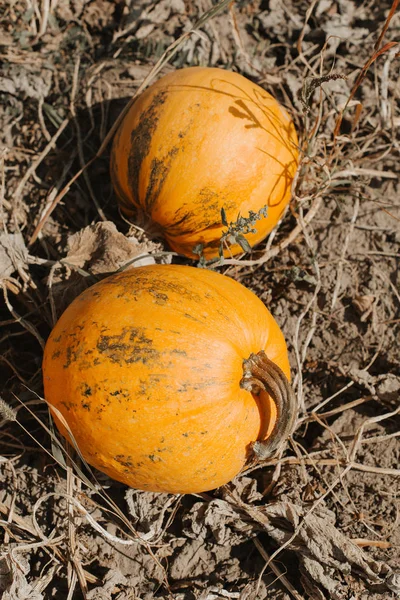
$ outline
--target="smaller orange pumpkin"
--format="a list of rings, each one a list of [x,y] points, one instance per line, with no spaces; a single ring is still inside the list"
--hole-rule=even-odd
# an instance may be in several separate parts
[[[83,456],[89,463],[114,478],[138,489],[176,493],[200,492],[223,485],[239,473],[253,453],[262,458],[271,454],[292,432],[296,414],[296,401],[288,382],[289,366],[285,342],[279,327],[261,300],[239,283],[213,271],[178,265],[154,265],[134,269],[108,277],[82,293],[68,308],[57,323],[46,344],[43,367],[45,397],[50,406],[63,416]],[[68,431],[54,413],[55,421],[62,434],[68,438]]]
[[[293,123],[284,109],[268,92],[239,74],[224,69],[192,67],[175,71],[163,77],[146,90],[134,103],[125,116],[115,136],[111,156],[111,173],[114,186],[122,211],[129,217],[138,212],[155,226],[173,250],[192,258],[194,248],[201,244],[206,258],[216,257],[219,252],[222,234],[227,231],[220,214],[223,208],[227,224],[236,222],[239,214],[246,219],[252,212],[262,216],[255,226],[256,231],[246,233],[245,238],[250,246],[257,244],[271,231],[281,217],[290,199],[292,183],[298,162],[298,142]],[[237,242],[228,248],[224,248],[225,254],[237,254],[243,250]],[[261,210],[267,206],[266,215]]]

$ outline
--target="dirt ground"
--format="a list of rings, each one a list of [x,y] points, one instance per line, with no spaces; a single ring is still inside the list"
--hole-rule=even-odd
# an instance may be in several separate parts
[[[0,522],[2,533],[0,561],[0,596],[5,600],[114,600],[172,598],[179,600],[276,599],[388,600],[400,596],[400,278],[399,274],[400,242],[400,107],[399,46],[394,44],[400,25],[398,2],[347,0],[238,0],[210,17],[197,32],[189,33],[201,15],[212,9],[212,0],[11,0],[1,5],[0,70],[0,283],[3,291],[0,307],[0,392],[5,402],[0,423]],[[216,268],[245,284],[263,300],[280,324],[289,346],[293,383],[301,408],[297,430],[281,458],[248,470],[227,486],[201,495],[177,496],[136,491],[96,473],[100,485],[83,466],[73,467],[56,446],[42,394],[41,358],[44,343],[56,319],[77,294],[103,274],[112,272],[140,253],[158,255],[169,249],[129,225],[119,214],[109,176],[109,147],[72,183],[73,176],[95,155],[121,110],[170,45],[186,32],[187,38],[160,74],[189,65],[217,66],[238,71],[274,94],[293,116],[301,141],[302,156],[291,207],[275,232],[253,252]]]

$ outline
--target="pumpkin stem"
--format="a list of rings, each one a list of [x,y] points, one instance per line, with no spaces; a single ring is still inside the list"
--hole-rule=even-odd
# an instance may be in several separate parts
[[[277,410],[277,417],[275,425],[270,435],[266,440],[253,442],[253,448],[254,453],[258,459],[264,459],[276,453],[276,452],[293,432],[296,420],[298,410],[297,399],[289,382],[286,376],[279,366],[270,360],[264,351],[261,351],[256,354],[252,353],[248,359],[243,361],[243,377],[240,383],[241,387],[254,394],[259,394],[261,390],[266,391],[275,402]]]

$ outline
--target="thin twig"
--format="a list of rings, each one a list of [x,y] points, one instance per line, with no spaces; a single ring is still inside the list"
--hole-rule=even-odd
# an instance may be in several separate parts
[[[16,312],[10,302],[8,296],[8,292],[4,280],[0,282],[0,287],[2,288],[4,297],[5,303],[8,309],[14,318],[16,323],[20,323],[22,327],[23,327],[30,333],[34,336],[44,351],[45,343],[43,339],[37,330],[32,324],[27,321]]]
[[[304,597],[295,589],[286,576],[278,567],[275,562],[270,560],[270,556],[265,550],[262,545],[257,538],[253,538],[253,542],[259,552],[274,573],[290,594],[297,600],[304,600]],[[265,571],[264,567],[260,574],[259,581]]]
[[[39,155],[36,160],[32,162],[32,163],[19,183],[14,193],[12,199],[15,204],[19,201],[20,197],[25,186],[27,182],[32,175],[37,169],[41,163],[44,159],[55,146],[58,139],[66,128],[68,124],[68,119],[64,119],[61,124],[58,130],[51,139],[44,149]]]
[[[342,283],[343,267],[349,243],[354,230],[354,228],[358,214],[360,203],[359,197],[357,195],[355,202],[352,217],[348,229],[346,237],[344,241],[336,275],[336,283],[335,285],[331,303],[331,311],[333,311],[338,298]]]

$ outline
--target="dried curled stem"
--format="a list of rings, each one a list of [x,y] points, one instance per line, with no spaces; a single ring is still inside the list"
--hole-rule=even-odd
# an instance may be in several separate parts
[[[249,358],[243,362],[243,370],[244,374],[240,384],[242,388],[254,394],[258,394],[262,390],[266,391],[272,398],[276,404],[277,412],[277,417],[275,425],[270,435],[266,440],[254,442],[253,447],[254,453],[258,459],[264,459],[273,455],[284,444],[287,439],[293,432],[295,426],[298,410],[297,399],[287,378],[279,366],[270,360],[264,351],[261,351],[256,354],[251,354]]]

